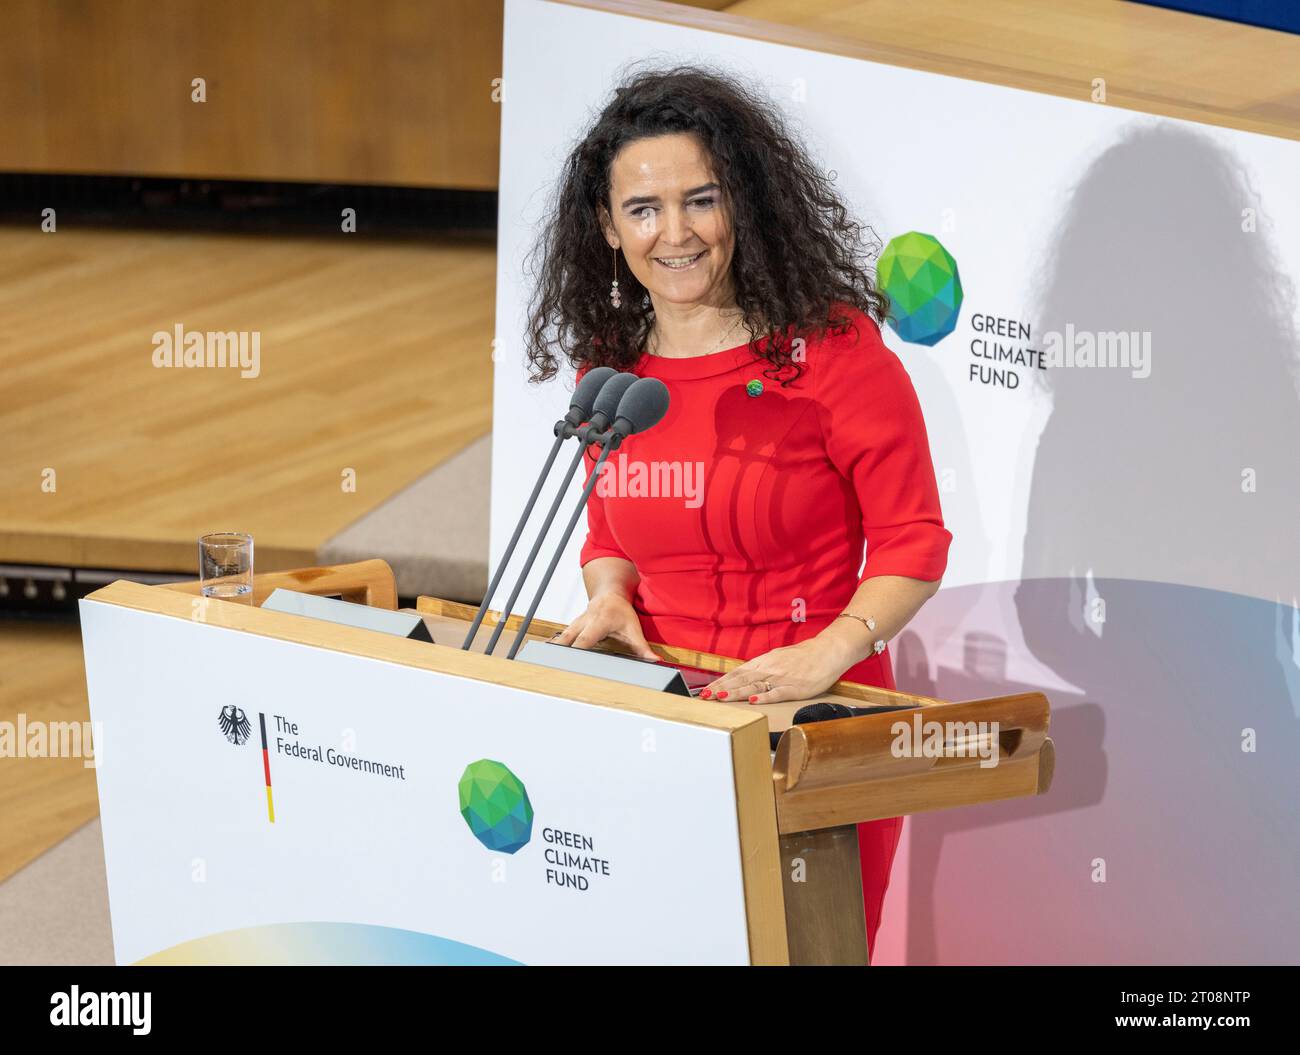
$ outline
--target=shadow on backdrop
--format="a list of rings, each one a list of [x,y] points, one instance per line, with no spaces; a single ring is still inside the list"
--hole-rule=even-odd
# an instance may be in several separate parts
[[[1041,348],[1045,332],[1135,333],[1151,347],[1149,377],[1124,368],[1052,368],[1043,375],[1053,403],[1033,464],[1021,582],[981,586],[992,612],[1012,601],[1025,643],[1036,659],[1083,692],[1081,702],[1049,690],[1058,756],[1054,787],[1038,799],[913,818],[908,961],[916,963],[1286,963],[1300,946],[1299,700],[1296,525],[1300,522],[1300,399],[1297,395],[1293,287],[1280,272],[1269,244],[1268,203],[1257,200],[1235,158],[1201,133],[1144,123],[1101,154],[1083,174],[1052,237],[1039,283],[1034,343]],[[913,645],[909,665],[944,698],[976,698],[1014,690],[984,661],[932,675]],[[970,627],[976,652],[998,649],[999,623]],[[1244,209],[1258,210],[1258,231],[1242,230]],[[929,605],[941,621],[946,590]]]

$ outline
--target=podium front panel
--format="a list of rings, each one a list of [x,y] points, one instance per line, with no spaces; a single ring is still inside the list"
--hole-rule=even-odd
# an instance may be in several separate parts
[[[118,582],[81,602],[91,716],[102,730],[97,772],[116,960],[121,963],[780,963],[785,953],[780,881],[772,820],[765,722],[732,710],[364,631]]]

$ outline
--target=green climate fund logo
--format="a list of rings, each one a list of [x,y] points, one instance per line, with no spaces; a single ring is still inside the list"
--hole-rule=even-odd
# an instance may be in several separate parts
[[[512,771],[502,763],[488,759],[481,759],[467,765],[459,781],[460,812],[475,837],[490,850],[513,854],[530,841],[534,813],[524,785]]]
[[[906,342],[932,346],[954,330],[959,315],[963,293],[956,262],[939,241],[929,234],[908,232],[891,240],[880,257],[877,268],[878,285],[888,295],[891,307],[889,325]]]

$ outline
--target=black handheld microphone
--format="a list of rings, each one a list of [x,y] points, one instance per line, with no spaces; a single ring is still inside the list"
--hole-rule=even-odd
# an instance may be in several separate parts
[[[884,705],[865,707],[855,707],[827,701],[823,701],[804,706],[797,711],[792,720],[792,724],[801,724],[855,717],[904,710],[915,709],[917,705],[913,704],[903,705]]]
[[[520,538],[542,488],[564,441],[575,434],[578,427],[592,417],[595,402],[608,381],[616,375],[616,371],[608,367],[597,367],[587,372],[575,389],[568,412],[554,427],[555,440],[497,569],[492,578],[462,646],[462,650],[468,650],[471,645]]]
[[[623,396],[638,380],[636,375],[629,373],[619,373],[609,370],[592,404],[588,424],[573,428],[570,434],[578,436],[580,444],[556,492],[555,497],[510,595],[502,611],[502,617],[495,628],[485,651],[491,655],[506,625],[507,620],[533,566],[565,495],[570,480],[576,472],[593,433],[600,433],[609,428],[616,416]],[[467,641],[471,641],[475,626]]]
[[[915,709],[919,705],[882,705],[859,708],[827,701],[823,701],[804,706],[797,711],[792,719],[791,726],[874,714]],[[769,735],[771,751],[775,751],[783,733],[771,732]]]
[[[601,468],[609,455],[627,436],[650,429],[663,418],[669,407],[669,394],[665,385],[656,378],[639,378],[629,386],[619,402],[612,426],[602,433],[588,432],[587,440],[603,445],[601,453],[575,507],[546,572],[511,645],[507,658],[513,659],[521,645],[537,609],[600,475]]]

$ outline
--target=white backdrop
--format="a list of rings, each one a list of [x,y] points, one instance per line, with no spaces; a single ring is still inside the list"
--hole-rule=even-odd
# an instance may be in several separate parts
[[[1118,110],[1092,100],[1084,82],[1075,101],[537,0],[506,0],[491,541],[495,568],[572,384],[527,385],[522,338],[529,292],[522,270],[563,159],[608,98],[622,68],[632,60],[699,61],[764,85],[856,212],[884,241],[913,230],[935,235],[957,261],[965,294],[956,330],[930,348],[885,335],[908,369],[924,407],[952,548],[943,588],[893,652],[901,686],[958,698],[1042,688],[1052,698],[1060,764],[1051,803],[957,811],[968,818],[917,818],[907,830],[924,834],[925,868],[895,873],[921,904],[907,925],[910,959],[1105,962],[1118,959],[1279,957],[1280,940],[1300,941],[1300,913],[1265,922],[1254,908],[1300,882],[1300,838],[1293,805],[1300,710],[1300,556],[1295,539],[1300,503],[1295,277],[1300,271],[1300,143]],[[1151,340],[1151,376],[1137,380],[1124,370],[1015,370],[1015,388],[971,380],[976,318],[988,315],[1029,325],[1033,350],[1048,330],[1143,331]],[[563,621],[582,609],[578,533],[539,613]],[[976,874],[1027,924],[984,933],[963,900]],[[1026,885],[1014,862],[1048,844],[1056,884]],[[1101,889],[1085,865],[1108,849],[1130,882]],[[1193,876],[1177,900],[1164,898],[1138,880]],[[904,958],[887,911],[884,958]],[[1248,881],[1233,882],[1232,858],[1253,860]],[[969,840],[961,829],[977,811],[986,824]],[[1212,831],[1218,845],[1211,855],[1192,850]],[[1241,746],[1246,730],[1260,737],[1258,752]]]
[[[522,337],[529,291],[522,268],[564,156],[606,101],[620,69],[633,60],[702,61],[766,86],[864,221],[885,240],[912,229],[934,234],[957,260],[966,293],[957,329],[933,348],[904,342],[890,329],[885,339],[904,360],[924,407],[947,520],[954,536],[945,586],[1015,580],[1021,576],[1033,455],[1051,408],[1051,398],[1024,368],[1015,392],[968,381],[974,313],[1030,322],[1037,341],[1036,297],[1052,258],[1065,206],[1088,164],[1126,136],[1143,129],[1193,128],[1233,159],[1254,195],[1230,204],[1234,224],[1238,210],[1263,203],[1256,238],[1269,245],[1283,274],[1300,272],[1300,144],[994,86],[536,0],[506,0],[496,323],[491,550],[494,568],[543,459],[553,422],[566,410],[572,376],[538,387],[526,382]],[[576,559],[585,520],[538,613],[559,621],[580,612],[584,598]],[[1277,593],[1274,579],[1208,581],[1172,574],[1166,580],[1222,588],[1270,599]],[[1120,259],[1114,267],[1160,269],[1164,261]],[[1034,570],[1037,575],[1067,575],[1062,567]],[[1153,356],[1158,372],[1164,349],[1157,340]]]

